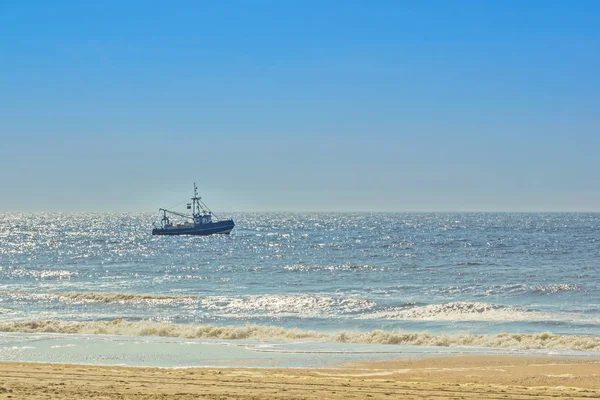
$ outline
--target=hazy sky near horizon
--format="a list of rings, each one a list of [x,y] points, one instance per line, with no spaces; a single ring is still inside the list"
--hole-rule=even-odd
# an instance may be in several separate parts
[[[190,198],[194,180],[213,211],[360,211],[600,211],[600,1],[180,1],[0,1],[0,211],[152,211]]]

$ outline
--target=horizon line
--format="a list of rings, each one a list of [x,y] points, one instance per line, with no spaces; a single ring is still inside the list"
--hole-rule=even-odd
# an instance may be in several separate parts
[[[600,210],[507,210],[430,210],[424,209],[422,210],[255,210],[221,211],[215,214],[244,213],[302,213],[304,214],[309,213],[322,214],[327,213],[350,214],[362,213],[375,214],[430,213],[524,213],[522,214],[531,213],[600,213]],[[87,213],[94,214],[144,214],[159,213],[159,211],[95,211],[91,210],[87,211],[59,211],[40,210],[36,211],[0,211],[0,215],[3,214],[83,214]]]

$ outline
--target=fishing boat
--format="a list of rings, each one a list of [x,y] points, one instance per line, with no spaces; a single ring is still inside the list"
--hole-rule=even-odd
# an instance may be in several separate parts
[[[190,215],[162,208],[158,210],[163,213],[159,228],[155,226],[152,231],[152,235],[198,235],[205,236],[215,234],[229,234],[235,225],[233,219],[213,220],[213,217],[217,218],[211,210],[204,203],[198,193],[196,184],[194,182],[194,197],[191,198],[192,202],[187,204],[187,209],[192,211]],[[184,218],[185,222],[173,224],[168,215]]]

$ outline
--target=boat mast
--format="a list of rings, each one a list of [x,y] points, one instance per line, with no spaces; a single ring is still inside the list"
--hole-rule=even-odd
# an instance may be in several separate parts
[[[198,212],[200,211],[200,207],[198,201],[199,203],[200,198],[197,193],[197,187],[195,181],[194,183],[194,197],[191,199],[193,200],[192,213],[195,218],[196,214],[196,208],[198,208]]]
[[[208,206],[202,201],[200,196],[198,195],[196,183],[194,181],[194,197],[190,198],[192,199],[192,209],[193,217],[200,216],[200,213],[214,215]]]

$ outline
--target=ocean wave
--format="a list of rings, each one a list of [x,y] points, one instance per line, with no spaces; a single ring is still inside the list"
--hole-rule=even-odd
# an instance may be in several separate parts
[[[19,315],[25,314],[23,311],[15,310],[7,308],[0,308],[0,317],[3,317]]]
[[[550,285],[541,285],[530,287],[528,289],[536,293],[543,294],[551,294],[555,293],[571,291],[575,291],[579,290],[579,286],[574,284],[552,284]]]
[[[197,301],[197,297],[193,296],[177,295],[147,294],[121,293],[84,292],[55,292],[48,295],[65,301],[74,302],[91,302],[114,303],[142,303],[146,304],[150,303],[154,304],[177,303],[188,303]]]
[[[100,321],[78,322],[54,320],[42,320],[22,322],[0,322],[0,332],[77,334],[97,334],[174,337],[194,339],[308,341],[401,345],[457,347],[476,347],[516,349],[567,350],[600,352],[600,337],[555,335],[549,332],[530,334],[503,333],[495,334],[459,334],[437,335],[426,333],[413,333],[401,331],[387,331],[377,330],[368,332],[340,331],[331,333],[258,325],[249,325],[241,327],[206,325],[183,325],[146,321],[137,321],[133,322],[118,319],[113,321]]]
[[[280,314],[327,315],[340,312],[347,313],[359,312],[373,307],[374,303],[368,300],[356,298],[335,298],[327,296],[292,295],[247,295],[234,297],[222,296],[215,296],[205,297],[201,299],[201,304],[208,309],[214,311],[222,311],[231,313],[258,314],[262,313],[282,315]]]
[[[124,293],[86,292],[62,292],[40,293],[31,293],[19,291],[0,291],[0,298],[5,297],[14,300],[27,300],[44,301],[55,300],[65,302],[72,304],[93,303],[140,303],[150,305],[158,305],[171,303],[176,304],[197,302],[197,297],[193,296],[177,295],[146,294]]]
[[[377,270],[378,268],[374,266],[366,264],[362,265],[344,264],[340,265],[320,266],[319,265],[311,266],[302,264],[286,265],[284,269],[291,271],[345,271],[368,270]]]
[[[229,296],[201,296],[136,293],[73,292],[55,292],[42,294],[22,292],[6,292],[0,292],[0,297],[6,297],[13,300],[58,301],[73,304],[96,303],[109,303],[156,306],[196,305],[201,309],[222,315],[244,317],[261,315],[274,316],[294,315],[299,316],[328,316],[349,313],[357,313],[372,309],[376,304],[366,299],[348,297],[340,298],[318,295],[283,295],[277,294]]]
[[[79,274],[75,271],[46,269],[28,269],[20,267],[8,267],[4,268],[0,267],[0,274],[4,276],[5,279],[17,279],[28,278],[37,280],[40,279],[69,279]]]
[[[574,291],[580,291],[581,287],[577,284],[561,283],[556,284],[540,285],[531,285],[521,284],[507,285],[493,286],[486,288],[483,293],[487,296],[492,296],[508,294],[514,294],[529,293],[535,295],[546,295]]]
[[[441,321],[514,321],[546,320],[551,317],[544,313],[522,309],[477,302],[451,302],[453,303],[438,304],[416,307],[408,309],[404,308],[394,308],[365,315],[360,318],[367,319],[410,320]]]

